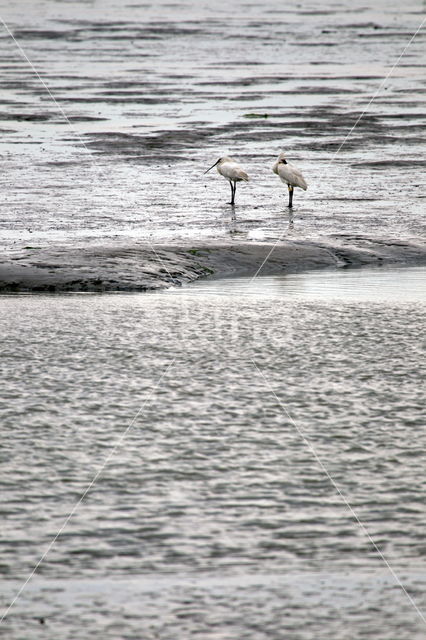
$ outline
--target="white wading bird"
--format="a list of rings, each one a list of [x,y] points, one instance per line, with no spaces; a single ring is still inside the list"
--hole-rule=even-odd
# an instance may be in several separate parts
[[[272,168],[273,172],[277,174],[284,183],[287,183],[289,194],[289,202],[288,207],[292,209],[293,193],[294,187],[299,187],[306,191],[307,187],[307,184],[301,172],[294,166],[286,161],[284,153],[280,153],[277,160]]]
[[[219,158],[215,164],[203,173],[205,174],[216,166],[219,173],[229,181],[231,188],[231,202],[228,204],[234,205],[236,188],[236,183],[242,181],[248,181],[249,179],[247,174],[238,164],[233,158],[224,156],[226,157]]]

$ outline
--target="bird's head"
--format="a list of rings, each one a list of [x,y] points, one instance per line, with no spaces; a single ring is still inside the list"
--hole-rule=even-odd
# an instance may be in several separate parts
[[[281,152],[278,157],[278,162],[280,163],[287,164],[286,158],[285,157],[285,153],[283,152]]]

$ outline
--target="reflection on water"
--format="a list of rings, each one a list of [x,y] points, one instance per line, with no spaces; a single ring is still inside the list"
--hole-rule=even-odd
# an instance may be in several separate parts
[[[276,276],[262,276],[254,278],[234,278],[197,282],[182,290],[181,294],[203,294],[273,296],[280,296],[325,302],[333,300],[342,302],[361,301],[397,303],[426,302],[426,269],[422,267],[364,267],[357,269],[327,269]],[[177,293],[180,291],[172,288],[168,293]]]
[[[421,269],[318,272],[291,275],[285,278],[214,282],[167,293],[144,295],[3,296],[1,300],[2,370],[0,413],[2,432],[0,491],[2,495],[1,601],[6,607],[116,444],[117,449],[3,624],[7,638],[162,638],[332,639],[359,638],[418,640],[424,636],[423,622],[361,530],[301,437],[301,430],[420,608],[426,604],[426,572],[424,567],[425,433],[422,425],[424,364],[420,354],[425,306],[392,295],[378,305],[363,292],[377,278],[376,291],[385,289],[384,279],[406,289],[406,283],[422,280]],[[325,297],[339,289],[339,297],[349,291],[353,299]],[[323,287],[320,300],[311,296]]]

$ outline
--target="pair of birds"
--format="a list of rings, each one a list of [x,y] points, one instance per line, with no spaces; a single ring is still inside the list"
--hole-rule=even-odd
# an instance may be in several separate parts
[[[301,172],[294,166],[286,161],[285,153],[280,153],[277,160],[272,168],[273,172],[277,174],[283,182],[288,185],[289,199],[288,207],[292,209],[293,203],[293,195],[294,187],[299,187],[305,191],[307,188],[307,184]],[[235,201],[236,183],[242,181],[248,181],[249,178],[247,174],[238,164],[233,158],[227,156],[218,159],[216,163],[203,173],[206,173],[216,166],[219,173],[229,181],[231,188],[231,201],[229,204],[234,205]]]

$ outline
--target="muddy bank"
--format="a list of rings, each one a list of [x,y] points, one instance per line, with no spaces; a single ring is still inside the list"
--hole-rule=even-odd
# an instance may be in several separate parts
[[[6,256],[0,261],[0,292],[68,292],[149,291],[161,290],[172,285],[179,286],[203,277],[221,278],[231,275],[249,276],[260,275],[276,275],[297,270],[313,269],[333,266],[340,267],[360,266],[369,264],[414,263],[426,263],[426,245],[357,236],[335,235],[314,242],[300,241],[288,241],[277,243],[225,243],[220,245],[202,244],[188,247],[151,245],[136,243],[131,246],[59,247],[46,249],[29,246],[22,250]]]

